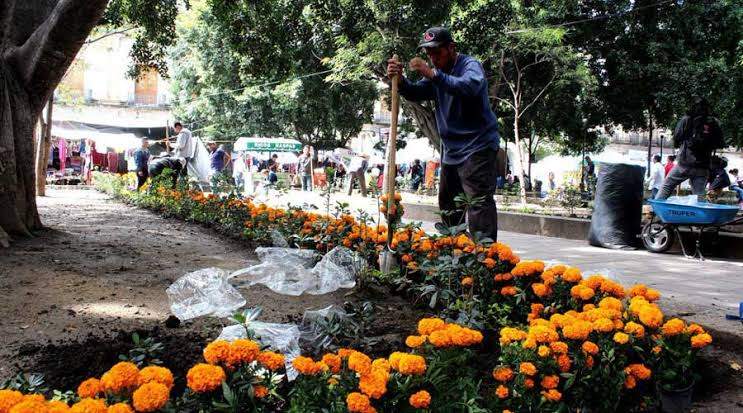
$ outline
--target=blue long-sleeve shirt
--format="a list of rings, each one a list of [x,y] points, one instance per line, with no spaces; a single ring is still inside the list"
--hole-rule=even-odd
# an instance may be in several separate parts
[[[447,74],[437,68],[436,75],[431,79],[424,79],[414,83],[404,78],[400,85],[400,94],[410,101],[432,100],[436,101],[436,117],[437,127],[442,139],[442,163],[450,165],[456,165],[462,163],[473,153],[489,147],[495,150],[499,147],[499,136],[496,116],[490,106],[488,95],[488,84],[481,64],[470,56],[459,54],[452,69]]]

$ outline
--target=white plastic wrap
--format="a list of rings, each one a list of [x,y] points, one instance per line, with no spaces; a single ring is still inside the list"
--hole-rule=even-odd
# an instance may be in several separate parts
[[[289,244],[285,238],[279,231],[274,229],[270,232],[273,247],[288,248],[291,246]]]
[[[183,275],[166,289],[172,313],[181,320],[189,320],[200,316],[211,315],[222,317],[228,316],[238,309],[246,304],[246,300],[227,280],[227,275],[223,270],[216,268],[206,268]]]
[[[683,205],[695,205],[699,203],[698,196],[696,195],[690,195],[686,196],[673,196],[669,197],[666,201],[667,203]]]

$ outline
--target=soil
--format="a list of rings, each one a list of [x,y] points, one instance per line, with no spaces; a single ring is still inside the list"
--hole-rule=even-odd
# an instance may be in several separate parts
[[[123,204],[93,190],[47,190],[49,196],[39,198],[39,207],[43,222],[49,229],[38,233],[36,238],[15,241],[9,249],[0,249],[0,314],[0,332],[4,345],[0,347],[0,381],[20,371],[44,374],[48,387],[64,390],[73,389],[85,378],[102,374],[132,347],[131,334],[136,331],[144,337],[152,337],[166,345],[163,361],[179,376],[200,359],[203,345],[218,336],[225,320],[204,317],[172,329],[165,326],[170,313],[165,289],[176,279],[186,273],[208,267],[217,267],[232,271],[256,262],[252,246],[218,234],[214,230],[172,219],[167,219],[148,211]],[[297,297],[278,295],[261,285],[240,290],[250,307],[260,306],[263,310],[259,320],[269,322],[297,322],[306,309],[320,309],[332,304],[341,305],[346,301],[373,300],[377,307],[376,320],[370,329],[371,334],[387,335],[382,341],[386,346],[400,348],[402,336],[411,330],[418,316],[402,298],[387,294],[359,297],[346,289],[319,296],[305,295]]]

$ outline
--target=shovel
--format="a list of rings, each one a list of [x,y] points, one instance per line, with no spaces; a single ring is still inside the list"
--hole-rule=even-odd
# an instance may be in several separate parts
[[[391,272],[397,265],[395,254],[391,247],[394,231],[394,218],[392,213],[395,202],[396,152],[396,146],[399,108],[398,79],[399,74],[391,79],[391,118],[389,138],[387,143],[385,161],[386,163],[383,190],[387,195],[387,210],[386,215],[388,231],[386,248],[380,254],[379,258],[380,270],[385,273]],[[398,56],[394,54],[393,59],[398,60]]]

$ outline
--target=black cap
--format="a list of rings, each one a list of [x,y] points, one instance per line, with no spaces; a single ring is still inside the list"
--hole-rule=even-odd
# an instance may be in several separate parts
[[[432,27],[425,31],[423,35],[422,41],[419,45],[419,48],[433,48],[448,44],[453,43],[453,39],[451,34],[449,30],[443,27]]]

